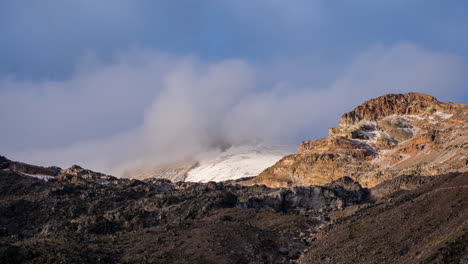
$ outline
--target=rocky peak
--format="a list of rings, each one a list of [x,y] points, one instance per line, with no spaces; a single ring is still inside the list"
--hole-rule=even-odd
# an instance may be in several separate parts
[[[416,115],[424,113],[432,113],[437,111],[446,112],[452,112],[453,108],[452,104],[439,102],[435,97],[429,95],[418,93],[407,93],[405,94],[389,94],[373,99],[367,101],[350,112],[343,115],[340,122],[340,127],[353,125],[360,121],[364,120],[375,121],[381,118],[396,114],[397,115]]]
[[[417,175],[434,175],[454,171],[467,171],[468,153],[468,104],[439,102],[436,98],[428,95],[415,93],[389,94],[367,101],[350,112],[343,115],[338,127],[329,129],[329,137],[320,139],[305,141],[301,143],[297,154],[287,156],[263,172],[250,182],[278,187],[297,185],[324,185],[342,177],[348,176],[367,187],[371,187],[381,182],[406,173],[411,173]]]
[[[71,167],[64,170],[63,169],[63,173],[73,175],[79,175],[90,174],[91,171],[89,170],[83,169],[81,166],[77,165],[72,165]]]
[[[4,169],[7,168],[10,162],[10,160],[9,160],[5,157],[0,155],[0,169]]]

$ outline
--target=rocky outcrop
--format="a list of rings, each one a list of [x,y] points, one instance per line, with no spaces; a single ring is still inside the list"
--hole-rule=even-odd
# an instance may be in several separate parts
[[[453,103],[441,103],[434,97],[429,95],[417,93],[408,93],[406,94],[389,94],[367,101],[350,112],[343,115],[340,121],[340,127],[345,127],[354,125],[364,120],[372,121],[376,121],[382,118],[392,115],[410,115],[431,114],[437,111],[445,113],[450,113],[455,112],[460,109],[464,105]]]
[[[400,185],[405,189],[395,192],[371,205],[360,209],[350,216],[341,220],[335,224],[327,227],[313,244],[301,257],[298,263],[331,263],[335,264],[344,263],[467,263],[468,259],[468,192],[468,173],[452,173],[441,176],[420,178],[416,177],[403,177],[379,186],[380,191]],[[421,182],[426,180],[430,182],[425,183]]]
[[[203,183],[183,182],[172,183],[168,180],[154,178],[145,180],[123,179],[84,169],[75,165],[46,181],[9,169],[0,170],[0,263],[299,263],[396,263],[464,263],[467,257],[466,228],[468,193],[466,193],[468,174],[455,173],[433,177],[401,176],[370,189],[364,188],[350,177],[344,177],[323,186],[269,188],[263,185],[246,186],[238,185],[236,181]]]
[[[10,160],[3,156],[0,156],[0,169],[4,169],[8,168],[8,166],[10,162]]]
[[[253,184],[263,184],[274,187],[318,185],[323,185],[344,176],[348,176],[368,187],[374,186],[384,181],[404,174],[419,175],[436,175],[454,171],[468,171],[468,104],[454,103],[444,103],[429,95],[414,93],[405,94],[388,94],[366,102],[352,111],[343,115],[337,128],[330,128],[328,138],[306,141],[301,144],[297,154],[287,156],[252,180],[245,182],[246,185]]]
[[[371,201],[370,192],[349,178],[340,179],[327,186],[296,187],[280,189],[273,189],[262,186],[247,187],[228,183],[196,183],[184,182],[172,183],[168,180],[157,179],[139,180],[121,179],[84,169],[75,165],[49,180],[45,181],[11,170],[0,170],[0,263],[7,263],[287,263],[299,257],[301,253],[313,240],[317,229],[331,222],[326,215],[330,212]]]
[[[61,170],[59,167],[52,166],[50,167],[45,167],[27,164],[22,162],[12,161],[8,159],[3,156],[0,156],[0,169],[6,170],[10,170],[21,173],[35,175],[46,175],[55,176],[59,174]]]

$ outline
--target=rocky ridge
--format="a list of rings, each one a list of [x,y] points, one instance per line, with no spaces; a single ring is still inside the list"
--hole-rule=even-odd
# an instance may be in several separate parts
[[[0,263],[239,263],[360,263],[462,263],[468,259],[467,227],[468,205],[468,173],[454,173],[432,177],[400,176],[370,189],[364,188],[349,177],[343,177],[324,186],[269,188],[263,185],[248,186],[238,185],[239,181],[199,183],[187,182],[173,183],[167,180],[153,178],[142,181],[133,179],[122,179],[74,166],[64,170],[54,167],[46,168],[10,161],[0,156],[2,167],[0,171]],[[55,175],[36,174],[53,171]],[[41,178],[36,176],[47,176],[51,178]]]
[[[406,186],[397,191],[385,196],[376,202],[358,210],[352,216],[340,218],[335,224],[326,227],[321,236],[306,251],[300,258],[299,263],[462,263],[468,263],[468,173],[464,172],[432,177],[399,177],[389,182],[385,182],[376,187],[375,191],[381,195],[386,191],[393,189],[400,183]]]
[[[428,176],[437,175],[454,171],[468,171],[468,104],[456,103],[444,103],[431,96],[417,93],[389,94],[367,101],[350,112],[343,115],[337,128],[330,128],[328,137],[320,139],[302,142],[297,154],[286,156],[252,180],[245,182],[245,184],[263,184],[274,187],[322,185],[342,177],[348,176],[368,187],[374,186],[384,181],[405,174]]]
[[[0,263],[368,263],[468,263],[468,230],[467,113],[467,104],[442,103],[430,96],[411,93],[402,95],[388,95],[368,101],[343,117],[338,127],[331,130],[327,138],[303,142],[297,154],[287,156],[255,178],[203,183],[193,182],[172,182],[166,179],[150,178],[142,180],[115,177],[85,169],[75,165],[67,169],[37,166],[9,160],[0,155]]]
[[[205,263],[288,263],[298,258],[303,250],[314,240],[318,230],[331,223],[328,213],[371,201],[370,192],[349,178],[344,178],[325,186],[298,187],[275,189],[259,186],[246,187],[231,182],[219,183],[211,182],[206,184],[185,182],[172,183],[168,180],[156,179],[139,180],[118,178],[84,169],[76,165],[60,171],[46,180],[36,177],[48,169],[26,164],[14,167],[15,162],[4,160],[10,164],[0,171],[0,263]]]

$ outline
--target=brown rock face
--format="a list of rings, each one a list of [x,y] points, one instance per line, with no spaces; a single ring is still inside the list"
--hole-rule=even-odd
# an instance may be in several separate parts
[[[397,176],[411,173],[417,175],[434,175],[454,171],[466,171],[468,159],[468,104],[456,103],[444,103],[431,96],[417,93],[389,94],[370,100],[359,106],[352,111],[343,115],[337,128],[330,128],[328,137],[320,139],[302,142],[297,154],[287,156],[246,184],[263,184],[275,187],[281,187],[299,185],[323,185],[344,176],[348,176],[358,181],[366,187],[370,187]]]
[[[447,111],[451,112],[455,106],[451,103],[441,103],[436,98],[429,95],[417,93],[409,93],[405,94],[389,94],[367,101],[350,112],[343,115],[339,126],[346,126],[353,125],[363,120],[375,121],[381,118],[396,114],[403,115],[416,115],[426,113],[432,113],[436,111],[446,112]]]

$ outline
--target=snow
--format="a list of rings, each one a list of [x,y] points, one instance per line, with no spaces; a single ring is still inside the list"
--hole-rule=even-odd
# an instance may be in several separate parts
[[[398,117],[406,119],[414,119],[423,120],[427,119],[427,115],[425,114],[420,114],[418,115],[395,115]]]
[[[48,175],[43,175],[33,174],[23,173],[19,173],[25,176],[27,176],[37,178],[42,180],[47,181],[50,179],[54,178],[54,176]]]
[[[438,112],[438,111],[434,113],[434,115],[442,119],[447,119],[452,117],[453,115],[454,114],[449,114],[441,112]]]
[[[17,172],[20,174],[24,176],[32,177],[37,178],[42,180],[47,181],[52,178],[54,178],[54,176],[48,175],[31,174],[21,172]],[[10,169],[6,168],[8,169],[3,169],[3,171],[10,171]]]
[[[369,146],[372,144],[374,144],[377,142],[377,138],[381,137],[381,135],[380,131],[377,130],[373,132],[364,131],[362,130],[359,130],[357,131],[368,137],[370,138],[368,139],[362,139],[354,138],[351,140],[358,142],[363,143]],[[373,150],[371,147],[370,150]]]
[[[379,163],[384,160],[385,156],[389,154],[392,151],[390,150],[380,150],[378,153],[378,157],[372,160],[371,159],[371,164],[374,164]]]
[[[426,113],[425,113],[417,115],[401,115],[395,114],[387,117],[386,119],[392,119],[400,118],[408,120],[425,120],[430,123],[433,124],[435,124],[434,117],[436,117],[443,120],[451,118],[453,115],[454,114],[449,114],[437,111],[430,115]]]
[[[405,128],[401,128],[399,129],[405,132],[408,134],[412,135],[416,135],[418,131],[419,131],[417,127],[403,127]]]
[[[283,157],[292,153],[292,151],[288,151],[286,147],[273,147],[257,145],[252,146],[248,145],[243,146],[232,147],[224,152],[219,153],[215,156],[200,160],[200,165],[197,167],[189,171],[185,181],[194,182],[199,182],[220,181],[240,179],[239,178],[256,176],[265,169],[273,165]]]

